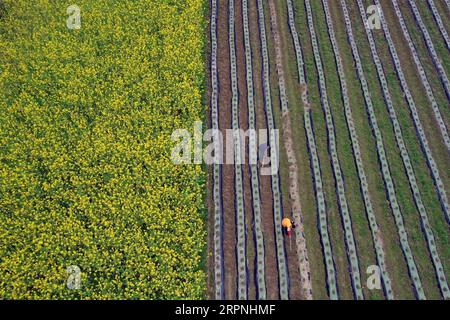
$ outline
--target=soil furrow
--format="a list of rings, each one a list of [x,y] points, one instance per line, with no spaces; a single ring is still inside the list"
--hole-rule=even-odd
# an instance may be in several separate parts
[[[236,238],[234,176],[234,165],[230,164],[222,164],[222,197],[224,205],[223,208],[223,237],[224,259],[224,299],[235,299],[237,288]],[[226,129],[231,129],[231,90],[230,67],[228,31],[228,1],[224,0],[219,0],[218,5],[218,55],[217,59],[218,67],[219,89],[219,130],[224,134]],[[228,150],[224,147],[223,151],[225,156]],[[224,146],[228,145],[224,142]]]

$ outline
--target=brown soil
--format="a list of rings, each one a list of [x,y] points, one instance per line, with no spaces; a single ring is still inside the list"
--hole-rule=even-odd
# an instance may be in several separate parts
[[[271,187],[271,180],[270,176],[260,176],[260,184],[262,216],[262,226],[264,234],[266,277],[267,299],[279,299],[278,274],[276,257],[275,232],[273,220],[273,199]],[[259,34],[258,19],[258,15],[255,1],[248,1],[250,36],[252,47],[254,86],[257,129],[267,129],[266,119],[263,102],[262,75],[262,65],[261,44]]]
[[[285,247],[286,247],[290,286],[290,299],[300,299],[301,295],[301,279],[303,280],[305,297],[310,298],[311,286],[309,278],[309,263],[307,262],[306,249],[304,239],[296,239],[294,235],[293,240],[285,238]],[[300,231],[303,231],[303,226],[301,222],[301,208],[297,178],[297,163],[293,149],[293,141],[291,129],[291,125],[288,110],[281,115],[282,136],[284,151],[286,154],[287,165],[289,169],[289,198],[290,200],[289,211],[285,207],[285,215],[290,215],[294,219]],[[285,82],[283,62],[282,61],[281,44],[275,3],[271,0],[269,0],[269,8],[272,34],[275,51],[275,58],[278,77],[278,81],[283,83]],[[303,270],[303,278],[300,274],[300,269]]]
[[[223,210],[223,229],[224,233],[223,237],[224,259],[224,282],[225,299],[236,299],[237,283],[237,277],[236,272],[237,268],[236,259],[236,235],[235,212],[234,189],[234,165],[224,164],[222,167],[222,188]],[[219,91],[219,101],[218,105],[219,111],[219,129],[224,133],[226,129],[231,129],[231,90],[229,50],[228,31],[228,1],[224,0],[218,0],[218,55],[217,59],[218,65]]]
[[[244,130],[248,130],[248,110],[247,95],[246,72],[246,66],[244,46],[243,21],[242,10],[242,1],[235,1],[235,30],[237,67],[238,77],[239,105],[239,126]],[[250,167],[247,165],[243,165],[244,206],[245,206],[247,242],[247,266],[249,278],[248,279],[248,299],[256,299],[256,290],[255,253],[256,248],[255,248],[253,228],[253,213],[252,192],[250,180]],[[246,147],[245,164],[249,164],[248,145],[248,138],[245,144]]]
[[[222,170],[223,217],[224,229],[223,241],[224,253],[224,282],[225,299],[237,299],[236,228],[234,177],[234,165],[223,164]],[[218,0],[218,66],[219,88],[219,127],[225,137],[225,129],[231,129],[231,88],[228,31],[228,0]],[[275,238],[275,228],[273,218],[273,199],[270,176],[260,176],[260,182],[262,225],[264,236],[266,277],[267,299],[279,299],[278,273],[277,266]],[[267,128],[266,118],[263,103],[261,45],[259,36],[258,15],[255,1],[249,1],[248,3],[253,62],[253,70],[257,129]],[[242,0],[235,0],[235,7],[236,57],[237,61],[239,100],[239,114],[240,128],[248,130],[248,115],[245,56],[243,35]],[[255,265],[255,249],[251,186],[249,166],[245,164],[243,171],[244,202],[246,215],[247,231],[247,258],[249,277],[248,299],[257,299]],[[290,278],[290,297],[295,299],[300,297],[300,279],[296,254],[295,238],[292,238],[292,250],[290,250],[289,240],[286,244],[288,256],[289,274],[295,278]],[[246,148],[246,163],[248,163],[248,148]],[[266,29],[268,40],[270,36],[270,30]],[[210,213],[213,205],[209,199]],[[213,281],[209,279],[208,283],[212,285]],[[285,207],[287,213],[291,208]],[[210,298],[214,295],[209,293]]]

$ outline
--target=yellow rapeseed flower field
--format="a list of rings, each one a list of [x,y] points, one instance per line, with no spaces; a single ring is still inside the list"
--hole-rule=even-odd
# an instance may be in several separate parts
[[[206,225],[204,201],[205,174],[200,166],[175,166],[170,157],[172,147],[171,134],[177,128],[192,128],[194,121],[203,120],[204,56],[205,0],[57,0],[2,0],[5,8],[0,18],[0,298],[45,299],[197,299],[205,296],[205,281],[204,258],[206,242]],[[69,29],[66,24],[68,6],[77,4],[81,11],[81,29]],[[81,272],[80,289],[67,289],[68,266],[78,266]]]

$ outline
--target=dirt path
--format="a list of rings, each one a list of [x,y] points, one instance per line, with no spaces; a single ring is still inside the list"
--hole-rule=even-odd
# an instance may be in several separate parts
[[[289,195],[291,206],[291,214],[297,225],[294,242],[295,244],[294,249],[289,241],[286,238],[286,248],[288,255],[288,264],[290,275],[290,286],[291,298],[299,298],[302,296],[307,299],[312,299],[312,291],[310,279],[310,269],[306,247],[306,242],[303,236],[304,229],[302,222],[302,214],[298,184],[298,166],[294,150],[292,133],[285,83],[284,70],[282,60],[281,46],[277,19],[277,15],[275,3],[271,0],[269,0],[269,10],[275,49],[275,59],[277,68],[282,114],[282,138],[288,164],[289,172]]]
[[[248,146],[248,138],[244,142],[246,147],[245,152],[245,163],[243,166],[244,200],[246,220],[247,242],[247,265],[249,277],[248,280],[248,299],[256,299],[256,293],[255,250],[256,250],[255,245],[253,228],[254,222],[253,218],[252,195],[250,181],[250,172]],[[240,126],[244,131],[248,131],[248,112],[246,74],[246,68],[244,48],[243,20],[242,13],[242,0],[235,0],[235,23],[236,45],[237,70],[238,74],[239,108],[239,122]]]
[[[223,237],[224,259],[224,283],[225,299],[235,299],[237,287],[236,264],[236,235],[235,212],[234,185],[234,166],[229,164],[222,165],[222,188],[223,210]],[[231,89],[229,48],[228,39],[228,1],[224,0],[218,0],[218,54],[217,58],[218,66],[219,90],[219,128],[221,132],[231,128]],[[226,149],[223,153],[226,154]]]
[[[270,176],[264,175],[260,177],[260,184],[262,215],[262,221],[264,233],[265,254],[266,276],[267,299],[279,299],[278,280],[278,274],[276,258],[274,226],[273,219],[273,197],[271,187],[271,181]],[[250,35],[252,46],[252,55],[253,67],[256,116],[256,123],[257,129],[267,129],[266,117],[264,109],[262,75],[261,46],[259,33],[257,8],[255,0],[249,0],[249,13]]]

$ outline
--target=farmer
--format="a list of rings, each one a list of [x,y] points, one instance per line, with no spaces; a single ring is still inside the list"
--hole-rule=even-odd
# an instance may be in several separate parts
[[[285,217],[282,221],[282,226],[285,233],[288,237],[290,237],[292,232],[292,229],[295,228],[295,224],[293,220],[289,218]]]

